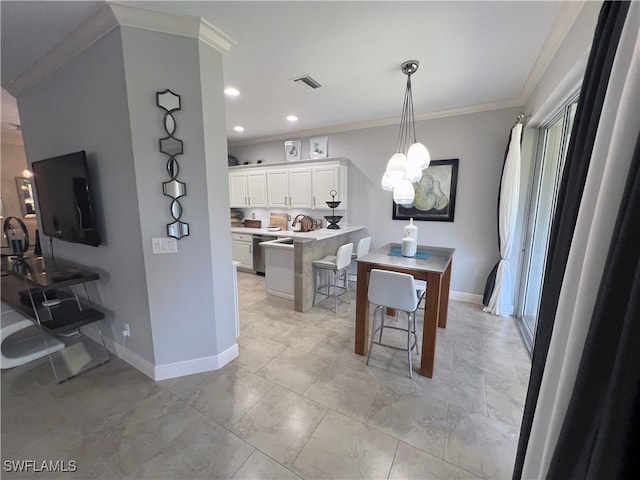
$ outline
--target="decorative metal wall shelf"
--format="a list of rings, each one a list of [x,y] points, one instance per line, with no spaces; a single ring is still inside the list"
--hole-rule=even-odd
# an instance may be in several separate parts
[[[179,239],[189,235],[189,224],[181,221],[183,210],[179,198],[186,196],[186,184],[177,179],[179,172],[179,164],[175,156],[183,154],[183,142],[174,136],[177,125],[172,113],[181,109],[180,96],[167,89],[161,92],[156,92],[157,106],[166,111],[163,121],[163,126],[168,136],[159,139],[159,147],[160,151],[168,156],[166,168],[171,180],[163,183],[163,194],[173,199],[170,208],[170,213],[174,221],[166,225],[167,229],[167,236]]]

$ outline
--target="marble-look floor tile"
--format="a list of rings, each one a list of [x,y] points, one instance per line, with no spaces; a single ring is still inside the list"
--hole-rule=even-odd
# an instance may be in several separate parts
[[[81,453],[84,458],[90,457],[95,451],[99,451],[103,457],[107,459],[110,464],[115,466],[119,475],[126,477],[135,472],[141,462],[148,460],[183,432],[193,427],[201,418],[201,414],[180,399],[164,389],[155,395],[138,403],[130,410],[123,415],[115,415],[107,419],[100,427],[88,432],[84,432],[87,441],[86,446],[88,450]]]
[[[272,388],[274,384],[231,363],[218,371],[167,380],[159,382],[164,386],[201,412],[221,424],[229,428],[252,407]]]
[[[330,331],[311,325],[306,325],[304,326],[294,326],[293,328],[282,335],[276,337],[275,340],[290,347],[307,352],[311,352],[315,346],[324,341]]]
[[[329,407],[362,422],[380,387],[377,377],[371,373],[340,369],[327,369],[304,391],[304,396]]]
[[[135,478],[155,479],[198,478],[206,479],[230,478],[254,451],[253,447],[205,416],[201,416],[195,424],[171,441],[150,460],[143,463],[135,473]]]
[[[516,363],[510,355],[500,351],[475,350],[464,344],[456,343],[454,353],[453,367],[457,369],[461,369],[482,374],[490,374],[496,372],[517,382],[519,376],[516,367]]]
[[[248,334],[239,337],[239,355],[235,361],[241,367],[254,373],[261,368],[278,355],[287,347],[282,344],[266,338]]]
[[[302,393],[320,377],[327,369],[328,363],[305,352],[291,348],[286,348],[281,354],[271,360],[263,367],[257,371],[257,375],[261,376],[272,382],[276,383],[298,393]]]
[[[447,403],[432,397],[423,391],[419,391],[403,394],[398,394],[387,388],[382,388],[375,398],[365,419],[365,423],[420,449],[438,457],[442,457],[445,439],[447,423]]]
[[[444,459],[464,469],[486,478],[511,478],[519,435],[518,428],[477,413],[471,413],[457,407],[450,406],[447,423],[447,435],[445,444]]]
[[[297,459],[292,469],[306,479],[336,479],[340,478],[359,479],[386,478],[389,473],[398,441],[391,437],[373,428],[335,412],[330,411],[322,421]]]
[[[451,480],[466,480],[478,478],[477,476],[467,471],[461,469],[441,459],[420,450],[403,442],[400,442],[394,460],[393,466],[388,480],[422,479],[427,480],[438,480],[442,479]]]
[[[299,480],[300,477],[258,450],[256,449],[240,468],[233,476],[232,479],[237,480]]]
[[[304,446],[327,412],[327,408],[319,404],[276,385],[267,395],[232,427],[232,431],[257,448],[285,466],[291,466]]]
[[[489,417],[505,422],[520,428],[526,397],[526,387],[519,383],[515,383],[511,380],[495,375],[490,375],[485,375],[488,412]]]
[[[432,397],[440,400],[444,403],[452,404],[473,412],[477,412],[486,415],[487,411],[487,407],[485,387],[485,378],[483,374],[439,366],[435,371],[432,378],[417,376],[416,380],[427,393]]]

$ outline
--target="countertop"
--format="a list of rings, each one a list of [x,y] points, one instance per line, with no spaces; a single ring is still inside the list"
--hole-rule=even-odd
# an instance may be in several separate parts
[[[367,228],[363,226],[347,225],[340,225],[340,230],[329,230],[325,228],[319,230],[308,232],[301,232],[290,230],[270,231],[265,228],[257,228],[231,227],[231,233],[241,233],[253,235],[265,235],[277,237],[286,237],[293,238],[295,243],[301,243],[321,240],[348,233],[353,232]]]

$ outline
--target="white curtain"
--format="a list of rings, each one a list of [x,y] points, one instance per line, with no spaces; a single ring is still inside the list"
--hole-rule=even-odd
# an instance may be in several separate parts
[[[639,35],[640,2],[631,3],[614,62],[597,133],[560,295],[550,345],[523,468],[522,478],[545,478],[572,393],[592,315],[620,203],[640,124],[640,39]]]
[[[510,265],[509,263],[513,249],[513,240],[517,217],[520,179],[522,123],[518,123],[512,128],[511,137],[504,167],[500,190],[500,202],[498,215],[500,244],[500,259],[496,273],[494,288],[488,303],[484,310],[496,315],[507,316],[512,314],[513,288]]]

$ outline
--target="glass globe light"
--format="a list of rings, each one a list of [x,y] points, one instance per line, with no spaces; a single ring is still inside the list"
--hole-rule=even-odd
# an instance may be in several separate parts
[[[396,204],[405,205],[410,204],[414,201],[415,195],[413,186],[409,180],[403,179],[397,184],[393,194],[393,199]]]
[[[405,178],[412,183],[419,182],[422,177],[422,170],[421,165],[409,159],[407,162],[407,173]]]
[[[389,177],[387,173],[385,172],[382,178],[381,182],[381,186],[383,190],[388,191],[393,191],[397,183],[398,182],[393,182]]]
[[[390,159],[387,165],[385,173],[387,174],[390,180],[394,182],[400,180],[406,176],[407,168],[407,163],[406,156],[402,153],[395,153]]]
[[[411,145],[408,150],[407,157],[409,162],[418,164],[422,170],[426,169],[430,163],[430,155],[427,149],[422,143],[416,142]]]

